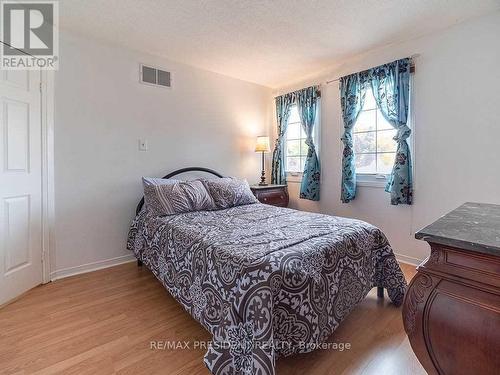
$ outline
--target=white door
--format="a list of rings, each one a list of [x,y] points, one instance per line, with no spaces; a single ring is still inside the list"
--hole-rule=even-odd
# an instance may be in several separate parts
[[[41,110],[40,71],[0,71],[0,305],[1,305],[42,282],[42,189]]]

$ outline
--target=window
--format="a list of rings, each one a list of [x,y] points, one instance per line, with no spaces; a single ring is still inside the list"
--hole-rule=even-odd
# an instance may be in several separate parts
[[[367,175],[376,175],[381,177],[391,173],[394,163],[397,144],[393,138],[397,132],[383,116],[381,112],[377,107],[371,88],[367,87],[364,105],[353,129],[353,139],[356,169],[356,174]]]
[[[301,125],[298,110],[296,104],[291,107],[285,139],[285,156],[286,160],[285,167],[286,172],[293,173],[302,173],[304,169],[305,161],[308,151],[308,147],[306,143],[306,135]]]

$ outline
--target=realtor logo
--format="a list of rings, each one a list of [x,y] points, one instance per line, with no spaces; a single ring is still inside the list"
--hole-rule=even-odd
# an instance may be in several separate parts
[[[58,1],[1,1],[1,39],[2,43],[1,52],[0,68],[14,70],[56,70],[58,66]]]

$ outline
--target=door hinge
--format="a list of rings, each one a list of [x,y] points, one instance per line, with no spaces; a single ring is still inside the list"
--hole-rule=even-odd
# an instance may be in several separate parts
[[[42,93],[42,81],[41,83],[40,81],[39,86],[40,93]]]

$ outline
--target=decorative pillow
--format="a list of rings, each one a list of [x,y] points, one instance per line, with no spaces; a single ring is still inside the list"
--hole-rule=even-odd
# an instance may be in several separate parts
[[[146,207],[155,215],[159,216],[177,214],[186,212],[206,210],[212,210],[216,208],[214,202],[203,183],[199,180],[185,181],[181,181],[171,180],[171,183],[165,183],[166,180],[154,183],[149,179],[143,179],[144,195]]]
[[[224,178],[209,180],[206,179],[202,180],[218,209],[226,209],[235,206],[258,203],[258,201],[253,194],[247,181],[229,177]]]
[[[179,180],[173,179],[155,178],[147,177],[143,177],[143,184],[162,185],[166,185],[175,183],[179,182]]]

